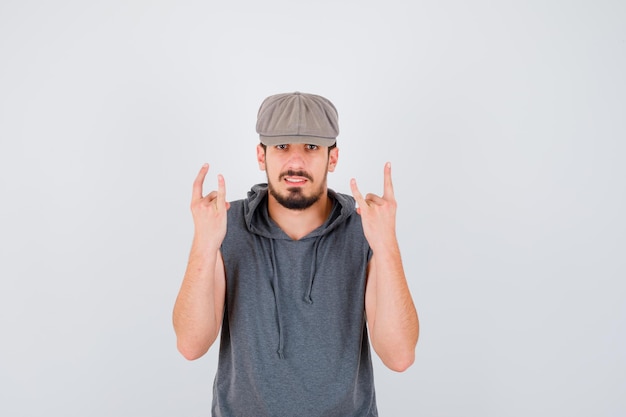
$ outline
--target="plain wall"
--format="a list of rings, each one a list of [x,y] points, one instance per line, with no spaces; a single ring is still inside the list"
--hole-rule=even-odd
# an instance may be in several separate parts
[[[176,350],[170,314],[185,268],[193,231],[189,206],[192,181],[203,162],[212,164],[205,190],[215,189],[217,172],[225,175],[228,199],[241,199],[252,184],[265,180],[255,161],[257,107],[267,95],[297,90],[324,95],[333,101],[340,113],[339,164],[328,185],[348,194],[350,177],[356,177],[362,192],[382,193],[383,163],[391,160],[398,208],[398,234],[409,282],[422,323],[415,364],[402,375],[385,369],[376,357],[376,385],[381,416],[626,416],[626,200],[624,159],[626,148],[626,3],[622,1],[232,1],[25,1],[0,2],[0,416],[209,416],[217,345],[204,358],[188,363]]]

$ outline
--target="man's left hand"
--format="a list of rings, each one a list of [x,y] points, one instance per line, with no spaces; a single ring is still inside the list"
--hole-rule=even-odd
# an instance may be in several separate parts
[[[357,211],[361,216],[365,236],[372,248],[381,245],[391,244],[396,241],[395,229],[397,205],[394,194],[391,176],[391,164],[387,162],[384,168],[384,188],[382,197],[369,193],[364,198],[357,187],[356,180],[352,178],[350,184],[352,193],[358,205]]]

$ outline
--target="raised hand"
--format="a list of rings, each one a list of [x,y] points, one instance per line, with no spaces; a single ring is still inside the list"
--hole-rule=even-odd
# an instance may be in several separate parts
[[[222,175],[217,175],[218,183],[218,190],[203,196],[203,184],[209,169],[209,164],[204,164],[200,170],[193,184],[191,208],[195,229],[196,236],[206,240],[213,245],[220,246],[226,234],[227,220],[227,211],[231,205],[225,199],[226,192],[224,179]]]
[[[391,164],[387,162],[384,168],[384,188],[382,197],[369,193],[364,198],[358,188],[355,179],[351,179],[350,185],[352,193],[359,206],[357,212],[361,215],[364,233],[371,247],[374,248],[380,245],[396,244],[396,236],[395,232],[396,222],[396,211],[397,205],[394,194],[391,176]]]

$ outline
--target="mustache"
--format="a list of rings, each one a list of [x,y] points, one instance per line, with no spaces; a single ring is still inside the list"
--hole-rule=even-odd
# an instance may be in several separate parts
[[[308,173],[304,171],[299,171],[289,170],[285,172],[284,172],[279,175],[279,180],[282,180],[284,177],[289,176],[297,176],[305,178],[308,180],[313,181],[313,179]]]

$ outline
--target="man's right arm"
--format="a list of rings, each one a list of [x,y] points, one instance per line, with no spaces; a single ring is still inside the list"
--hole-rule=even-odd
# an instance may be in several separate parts
[[[223,316],[226,284],[223,261],[219,249],[226,233],[226,212],[230,205],[225,200],[225,184],[222,176],[218,175],[218,190],[202,197],[202,186],[209,166],[205,163],[194,182],[191,208],[195,231],[188,263],[181,287],[176,300],[173,313],[173,323],[177,338],[177,348],[186,359],[193,360],[203,356],[214,342],[219,334]]]

